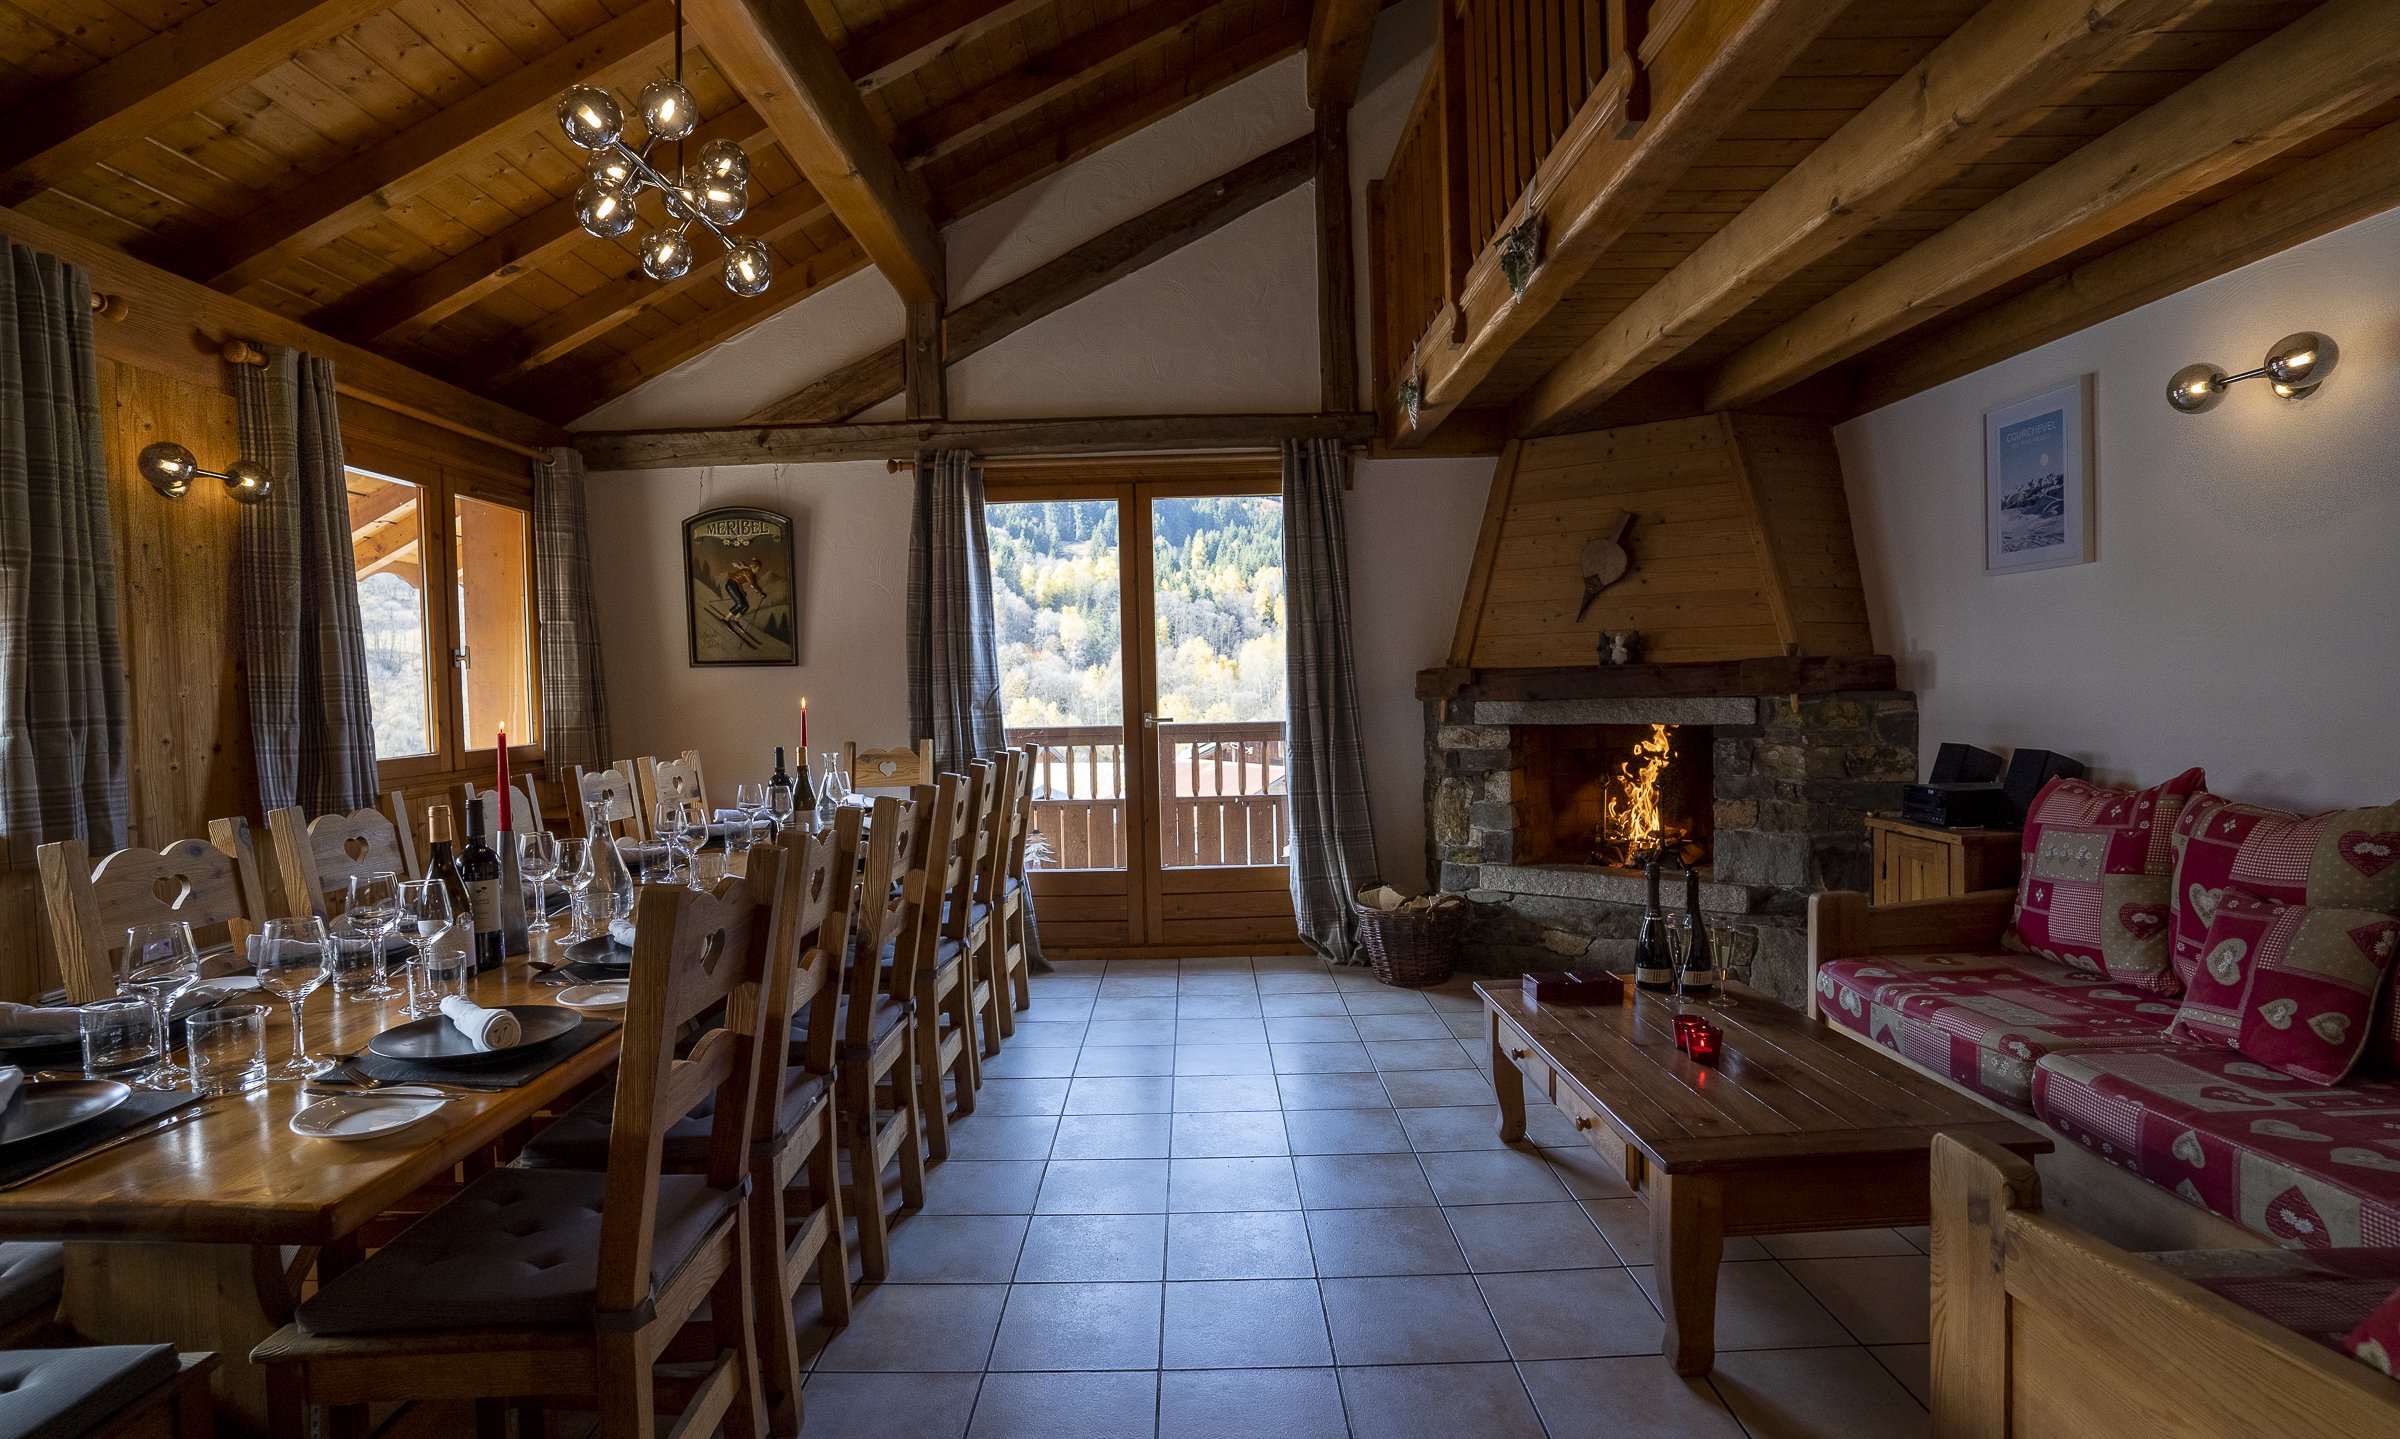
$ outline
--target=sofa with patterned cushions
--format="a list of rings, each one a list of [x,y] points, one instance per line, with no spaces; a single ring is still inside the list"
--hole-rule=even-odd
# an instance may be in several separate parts
[[[2211,796],[2198,769],[2139,792],[2054,780],[2030,809],[2017,891],[1872,909],[1860,894],[1819,894],[1811,906],[1811,1010],[1832,1024],[2008,1110],[2030,1115],[2090,1154],[2274,1243],[2301,1248],[2400,1246],[2400,987],[2392,979],[2400,922],[2400,805],[2297,816]]]

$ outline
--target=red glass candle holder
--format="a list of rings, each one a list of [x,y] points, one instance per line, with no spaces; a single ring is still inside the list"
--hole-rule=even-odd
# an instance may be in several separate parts
[[[1689,1033],[1688,1053],[1695,1062],[1712,1066],[1717,1063],[1722,1052],[1723,1032],[1719,1026],[1703,1023],[1696,1023]]]
[[[1672,1020],[1674,1039],[1678,1052],[1690,1052],[1692,1034],[1704,1023],[1698,1016],[1686,1014],[1676,1014]]]

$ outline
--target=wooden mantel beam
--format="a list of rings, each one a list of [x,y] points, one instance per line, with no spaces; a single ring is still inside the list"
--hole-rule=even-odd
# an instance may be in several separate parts
[[[905,301],[940,304],[947,298],[943,245],[930,214],[866,109],[858,89],[806,7],[791,0],[692,0],[687,11],[712,60],[767,122],[779,143]]]
[[[207,99],[257,78],[278,64],[341,33],[388,6],[389,0],[220,0],[94,68],[0,113],[0,204],[17,205],[201,105]]]
[[[1460,294],[1456,326],[1447,313],[1433,321],[1415,354],[1423,382],[1419,424],[1397,443],[1429,435],[1578,284],[1605,251],[1627,232],[1730,124],[1784,74],[1786,67],[1845,7],[1820,0],[1693,0],[1643,40],[1639,83],[1647,86],[1648,117],[1628,127],[1625,111],[1638,83],[1630,65],[1614,65],[1543,162],[1531,187],[1545,218],[1545,252],[1521,300],[1515,297],[1499,266],[1497,235],[1484,237]],[[1522,198],[1502,220],[1503,231],[1522,221]]]
[[[1376,419],[1371,412],[1334,414],[1201,415],[959,421],[920,421],[581,432],[572,441],[595,471],[905,458],[926,447],[966,448],[980,455],[1029,454],[1055,455],[1268,448],[1286,439],[1335,439],[1362,445],[1375,434]]]
[[[1577,428],[1627,384],[1679,354],[1792,276],[1873,228],[1997,143],[2004,128],[2080,79],[2096,64],[2190,7],[2192,0],[2020,0],[1984,8],[1548,374],[1517,406],[1514,427],[1518,434],[1539,435]]]
[[[1347,107],[1355,102],[1369,51],[1375,21],[1384,0],[1314,0],[1308,45],[1307,94],[1310,107],[1321,111],[1329,105]]]
[[[2331,0],[1729,357],[1707,383],[1706,402],[1712,410],[1752,405],[2000,284],[2043,266],[2228,179],[2306,137],[2351,120],[2400,93],[2400,45],[2394,45],[2391,0]]]

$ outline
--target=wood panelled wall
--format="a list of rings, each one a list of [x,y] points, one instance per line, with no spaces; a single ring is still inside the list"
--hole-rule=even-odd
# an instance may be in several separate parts
[[[1864,654],[1872,645],[1840,469],[1829,427],[1817,420],[1718,414],[1662,423],[1525,441],[1512,448],[1495,477],[1450,663],[1488,669],[1594,664],[1600,633],[1631,628],[1643,634],[1645,659],[1656,662],[1708,661],[1796,654]],[[1634,516],[1623,542],[1633,561],[1630,573],[1600,594],[1580,621],[1582,551],[1619,510]]]

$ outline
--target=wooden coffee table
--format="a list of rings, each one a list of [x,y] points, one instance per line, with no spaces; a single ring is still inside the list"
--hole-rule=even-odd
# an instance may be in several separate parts
[[[1716,1284],[1726,1236],[1926,1224],[1929,1219],[1929,1146],[1935,1132],[1971,1133],[2026,1157],[2051,1150],[2051,1141],[1885,1056],[1744,987],[1728,986],[1735,1008],[1699,1008],[1628,991],[1625,1004],[1587,1007],[1530,1004],[1516,983],[1476,984],[1485,1005],[1502,1139],[1524,1138],[1526,1086],[1555,1104],[1650,1204],[1658,1301],[1665,1318],[1663,1352],[1681,1375],[1705,1374],[1713,1365]],[[1695,1063],[1675,1050],[1670,1019],[1680,1009],[1695,1011],[1724,1031],[1724,1055],[1713,1069]]]

